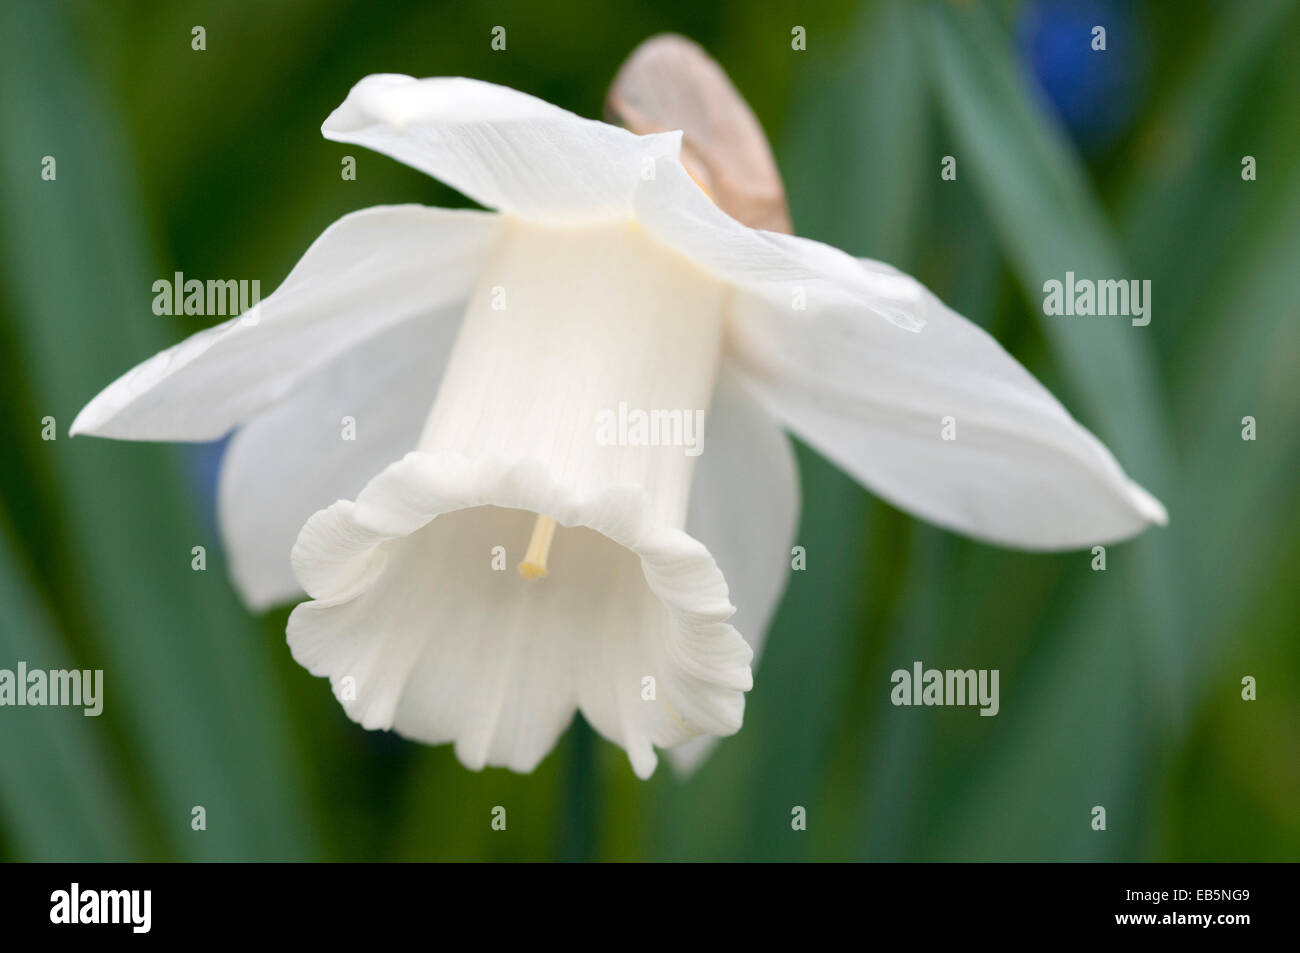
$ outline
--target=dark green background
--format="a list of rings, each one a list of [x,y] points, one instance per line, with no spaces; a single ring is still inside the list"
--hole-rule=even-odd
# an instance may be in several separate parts
[[[1297,640],[1300,307],[1300,13],[1295,2],[1115,4],[1097,9],[1110,43],[1063,85],[1086,96],[1108,133],[1065,124],[1027,62],[1026,18],[1060,14],[1020,4],[841,2],[791,8],[743,3],[366,3],[349,0],[143,4],[11,0],[0,11],[0,446],[0,666],[105,668],[106,709],[98,720],[69,709],[0,709],[0,857],[7,859],[546,859],[1294,859],[1300,856],[1300,656]],[[801,447],[807,572],[794,573],[751,692],[745,726],[687,783],[664,765],[649,783],[636,781],[623,753],[579,725],[532,776],[462,769],[447,748],[426,748],[350,724],[327,687],[293,663],[282,638],[287,610],[250,618],[228,585],[209,506],[213,451],[65,437],[77,409],[127,367],[196,330],[196,319],[153,316],[151,282],[172,273],[259,278],[269,293],[323,227],[349,210],[380,203],[465,204],[449,189],[384,157],[321,139],[319,123],[368,72],[472,76],[516,87],[593,116],[620,61],[639,41],[669,29],[703,42],[750,100],[778,152],[798,232],[906,268],[1007,345],[1169,506],[1171,526],[1109,550],[1106,573],[1091,572],[1089,554],[1027,555],[971,543],[899,514]],[[1001,669],[1001,714],[889,705],[889,672],[912,663]],[[1041,283],[1070,269],[1083,276],[1150,278],[1153,324],[1041,316]],[[208,546],[208,572],[189,570],[193,545]],[[357,155],[358,181],[340,180],[341,155]],[[492,806],[508,807],[508,831],[489,830]],[[957,181],[939,181],[942,155],[958,158]],[[792,25],[807,27],[808,51],[790,50]],[[791,806],[807,807],[808,831],[791,831]],[[1258,441],[1240,440],[1242,416],[1258,418]],[[508,51],[490,50],[491,27],[507,27]],[[190,830],[191,806],[206,806],[208,830]],[[57,157],[57,181],[40,180],[42,156]],[[1258,159],[1258,181],[1240,179],[1244,154]],[[58,441],[39,439],[44,416],[58,419]],[[1258,679],[1258,701],[1239,698],[1246,674]],[[1089,827],[1096,804],[1108,808],[1108,831]],[[207,28],[207,51],[190,49],[193,25]]]

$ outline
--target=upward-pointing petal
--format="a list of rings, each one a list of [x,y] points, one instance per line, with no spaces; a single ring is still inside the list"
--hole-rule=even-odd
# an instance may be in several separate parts
[[[321,127],[326,139],[358,144],[388,155],[446,183],[483,205],[528,220],[561,224],[624,218],[630,214],[635,189],[657,158],[679,154],[680,132],[641,136],[599,121],[582,118],[542,100],[508,88],[476,80],[452,77],[417,79],[405,75],[379,74],[362,78]]]
[[[129,440],[208,440],[218,438],[272,402],[289,394],[301,381],[355,345],[395,325],[467,299],[485,257],[498,235],[500,216],[476,211],[452,211],[410,205],[370,208],[344,216],[319,236],[275,293],[248,314],[197,333],[130,370],[95,397],[78,415],[70,431]],[[375,374],[376,385],[384,382],[381,368]]]
[[[1037,550],[1069,549],[1120,540],[1168,520],[1163,505],[1128,477],[1104,445],[1076,421],[1048,391],[990,336],[925,291],[916,308],[925,326],[911,334],[847,308],[813,314],[775,306],[753,295],[737,295],[729,355],[766,404],[787,426],[886,500],[944,527],[997,544]],[[864,269],[887,277],[901,274],[876,262],[862,262]]]

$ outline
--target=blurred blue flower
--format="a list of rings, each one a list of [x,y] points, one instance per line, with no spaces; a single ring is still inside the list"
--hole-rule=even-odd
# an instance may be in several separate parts
[[[191,444],[185,447],[184,459],[188,478],[204,528],[214,537],[218,534],[217,509],[218,480],[224,455],[230,439],[229,435],[218,440]]]
[[[1016,42],[1023,67],[1045,94],[1072,137],[1084,151],[1095,151],[1105,146],[1128,126],[1136,112],[1141,84],[1138,26],[1129,7],[1104,0],[1029,0],[1020,7],[1015,26]],[[1093,29],[1098,26],[1105,27],[1106,50],[1093,50]]]

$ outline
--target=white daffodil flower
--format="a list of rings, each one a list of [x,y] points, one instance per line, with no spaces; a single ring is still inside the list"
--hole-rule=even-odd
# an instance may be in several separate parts
[[[573,114],[520,92],[468,79],[373,75],[360,81],[322,127],[326,138],[376,149],[444,181],[493,211],[449,211],[411,205],[370,208],[343,217],[322,234],[252,321],[233,318],[149,359],[104,390],[79,413],[72,433],[150,440],[211,440],[234,430],[221,475],[220,520],[237,588],[254,608],[311,595],[291,614],[287,637],[296,660],[330,681],[351,719],[428,743],[452,743],[465,765],[534,769],[579,709],[600,734],[625,748],[639,777],[654,771],[656,750],[740,729],[752,658],[785,584],[798,509],[796,468],[783,428],[796,433],[886,500],[943,527],[1002,545],[1052,551],[1120,540],[1167,519],[1162,505],[1126,476],[1108,450],[987,334],[949,309],[909,276],[814,241],[748,228],[722,213],[679,161],[680,132],[642,136]],[[698,456],[677,437],[697,411],[708,417]],[[504,551],[519,559],[518,572],[501,570]],[[342,418],[355,422],[355,440],[341,439]],[[599,428],[622,413],[612,439]]]

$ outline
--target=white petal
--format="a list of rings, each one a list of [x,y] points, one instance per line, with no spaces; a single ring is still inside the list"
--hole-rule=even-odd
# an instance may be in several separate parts
[[[441,180],[481,204],[529,220],[556,223],[586,222],[630,217],[634,191],[657,157],[677,155],[680,149],[680,132],[641,136],[595,120],[584,119],[544,101],[506,87],[464,78],[415,79],[406,75],[383,74],[364,77],[321,127],[324,137],[377,150]]]
[[[717,276],[768,301],[771,307],[788,310],[799,307],[800,313],[814,316],[849,309],[915,331],[922,325],[923,286],[904,274],[864,270],[854,258],[821,242],[749,228],[728,217],[707,197],[676,158],[657,162],[655,178],[642,183],[636,198],[637,218],[651,234],[691,258]]]
[[[276,292],[247,314],[200,332],[129,371],[94,398],[79,414],[70,432],[126,439],[211,441],[293,390],[301,380],[354,346],[393,325],[467,298],[480,266],[499,233],[500,217],[488,213],[442,210],[410,205],[371,208],[344,216],[318,237]]]
[[[697,462],[685,531],[708,547],[728,582],[730,599],[738,609],[730,621],[744,635],[754,652],[756,667],[773,614],[780,602],[790,570],[791,548],[797,531],[799,510],[798,469],[789,440],[768,412],[748,392],[734,371],[722,368],[710,408],[704,451]],[[703,736],[669,751],[671,762],[682,773],[693,771],[716,746],[715,736]]]
[[[290,554],[302,526],[312,514],[338,500],[351,499],[379,472],[415,449],[429,407],[433,402],[461,316],[461,308],[454,307],[394,326],[358,346],[302,382],[291,396],[263,411],[236,431],[224,456],[219,484],[219,521],[234,583],[248,605],[258,610],[297,599],[303,594],[291,567]],[[344,439],[344,417],[352,418],[354,439]]]
[[[1123,539],[1167,518],[1163,506],[1125,475],[1107,448],[1068,414],[1058,401],[986,333],[926,292],[917,311],[926,326],[913,335],[846,308],[814,315],[775,306],[752,295],[738,295],[730,341],[732,358],[770,408],[788,427],[885,499],[937,524],[995,544],[1042,550],[1079,548]],[[900,274],[877,262],[864,262],[863,269],[890,279]],[[956,439],[943,439],[944,419],[953,418]]]
[[[316,675],[328,676],[348,715],[369,729],[391,728],[423,743],[454,742],[460,760],[475,770],[489,763],[529,772],[550,750],[577,708],[602,735],[625,748],[638,775],[646,778],[655,766],[654,746],[673,746],[703,732],[729,734],[740,728],[751,650],[725,619],[732,613],[722,575],[704,547],[683,532],[658,525],[647,494],[637,488],[617,487],[580,499],[536,464],[470,459],[451,452],[419,452],[390,467],[363,490],[356,503],[340,502],[309,519],[294,550],[294,567],[315,601],[298,606],[289,620],[288,639],[295,658]],[[559,521],[547,579],[527,582],[512,571],[539,510]],[[495,546],[504,546],[512,557],[503,572],[492,566]],[[655,679],[655,700],[642,697],[645,677]]]

